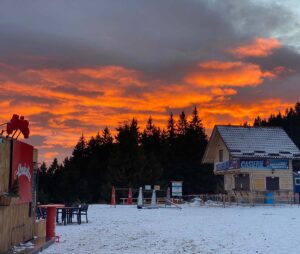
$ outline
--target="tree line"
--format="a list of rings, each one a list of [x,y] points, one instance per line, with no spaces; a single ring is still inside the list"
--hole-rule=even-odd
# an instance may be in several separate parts
[[[209,141],[196,107],[189,118],[183,111],[176,120],[171,112],[166,127],[162,129],[156,126],[152,118],[148,119],[145,129],[141,130],[136,119],[123,123],[117,128],[115,137],[112,136],[110,131],[107,127],[88,140],[82,135],[74,148],[71,156],[66,158],[61,165],[56,158],[48,168],[44,162],[40,167],[38,190],[38,198],[40,202],[72,202],[76,201],[87,202],[109,202],[112,186],[123,188],[131,187],[136,188],[146,185],[159,185],[164,189],[169,186],[171,180],[183,181],[183,193],[213,193],[222,189],[222,178],[214,176],[212,165],[202,164],[202,158]]]
[[[176,120],[171,112],[166,127],[162,129],[156,126],[151,116],[148,120],[145,128],[141,131],[136,119],[123,123],[117,128],[115,137],[112,136],[110,131],[107,127],[88,140],[82,135],[74,148],[72,155],[59,164],[56,158],[48,168],[44,162],[40,167],[38,191],[39,202],[72,202],[76,201],[87,202],[109,202],[112,186],[125,188],[130,187],[136,188],[146,185],[160,185],[162,189],[169,186],[171,180],[183,181],[183,194],[200,193],[216,193],[222,191],[222,177],[213,175],[213,166],[208,164],[202,164],[202,158],[208,143],[208,139],[196,107],[188,118],[183,111]],[[289,108],[283,113],[271,114],[266,120],[258,116],[253,122],[252,126],[282,126],[296,145],[300,148],[300,103],[296,103],[294,108]]]

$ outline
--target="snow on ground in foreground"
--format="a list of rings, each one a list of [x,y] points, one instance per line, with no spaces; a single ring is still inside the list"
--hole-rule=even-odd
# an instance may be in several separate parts
[[[300,253],[299,247],[300,217],[300,207],[283,206],[279,207],[238,207],[234,206],[225,208],[217,207],[185,207],[181,210],[164,208],[158,209],[147,209],[139,210],[134,206],[118,206],[114,208],[103,205],[91,205],[89,209],[89,223],[75,224],[56,227],[56,233],[61,236],[60,242],[51,246],[42,253],[49,254],[61,254],[66,253],[79,254],[104,254],[125,253],[129,254],[152,253],[240,253],[273,253]]]

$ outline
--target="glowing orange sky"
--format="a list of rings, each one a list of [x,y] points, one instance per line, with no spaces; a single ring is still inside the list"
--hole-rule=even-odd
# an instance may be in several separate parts
[[[295,101],[284,101],[277,97],[272,97],[254,100],[246,103],[241,99],[232,100],[234,96],[238,96],[240,88],[251,88],[255,89],[266,81],[271,82],[282,76],[286,68],[279,66],[269,71],[263,70],[261,66],[243,59],[250,56],[263,57],[271,55],[273,50],[281,47],[280,42],[273,38],[255,38],[251,42],[227,50],[228,54],[233,55],[234,59],[228,60],[219,60],[211,59],[199,62],[186,71],[176,82],[154,77],[141,71],[120,66],[114,66],[106,65],[82,68],[56,69],[51,68],[37,69],[19,69],[4,63],[0,64],[1,70],[0,77],[2,81],[0,94],[4,99],[0,103],[1,109],[0,122],[6,122],[14,112],[23,115],[30,120],[31,135],[39,137],[42,141],[37,145],[40,150],[40,160],[50,161],[55,157],[62,158],[67,155],[82,133],[87,137],[94,135],[100,130],[107,126],[113,130],[122,122],[135,117],[143,128],[148,117],[152,116],[156,125],[165,127],[170,111],[177,113],[183,109],[190,115],[192,107],[197,106],[205,127],[209,133],[214,124],[240,124],[245,121],[252,122],[257,115],[264,117],[293,105]]]

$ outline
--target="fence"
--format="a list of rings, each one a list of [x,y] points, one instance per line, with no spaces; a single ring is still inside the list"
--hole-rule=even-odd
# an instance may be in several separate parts
[[[192,201],[196,198],[200,198],[201,202],[210,205],[216,205],[225,207],[227,205],[252,205],[252,206],[265,204],[270,205],[288,204],[292,205],[295,204],[299,204],[299,193],[294,193],[290,191],[284,191],[273,191],[272,192],[266,191],[233,191],[229,193],[223,194],[199,194],[187,195],[182,198],[186,201]]]

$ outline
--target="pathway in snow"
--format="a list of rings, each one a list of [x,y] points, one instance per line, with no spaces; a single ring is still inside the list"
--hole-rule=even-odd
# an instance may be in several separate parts
[[[300,253],[298,245],[300,228],[300,207],[285,206],[281,207],[232,207],[228,208],[212,207],[185,207],[181,210],[177,209],[147,209],[139,210],[134,206],[118,206],[114,208],[103,205],[92,205],[89,209],[89,223],[76,224],[56,227],[57,234],[61,236],[61,242],[53,245],[42,253],[49,254],[62,254],[66,253],[79,254],[104,254],[179,253],[219,253],[223,254],[230,253],[255,253],[273,254],[294,253]]]

